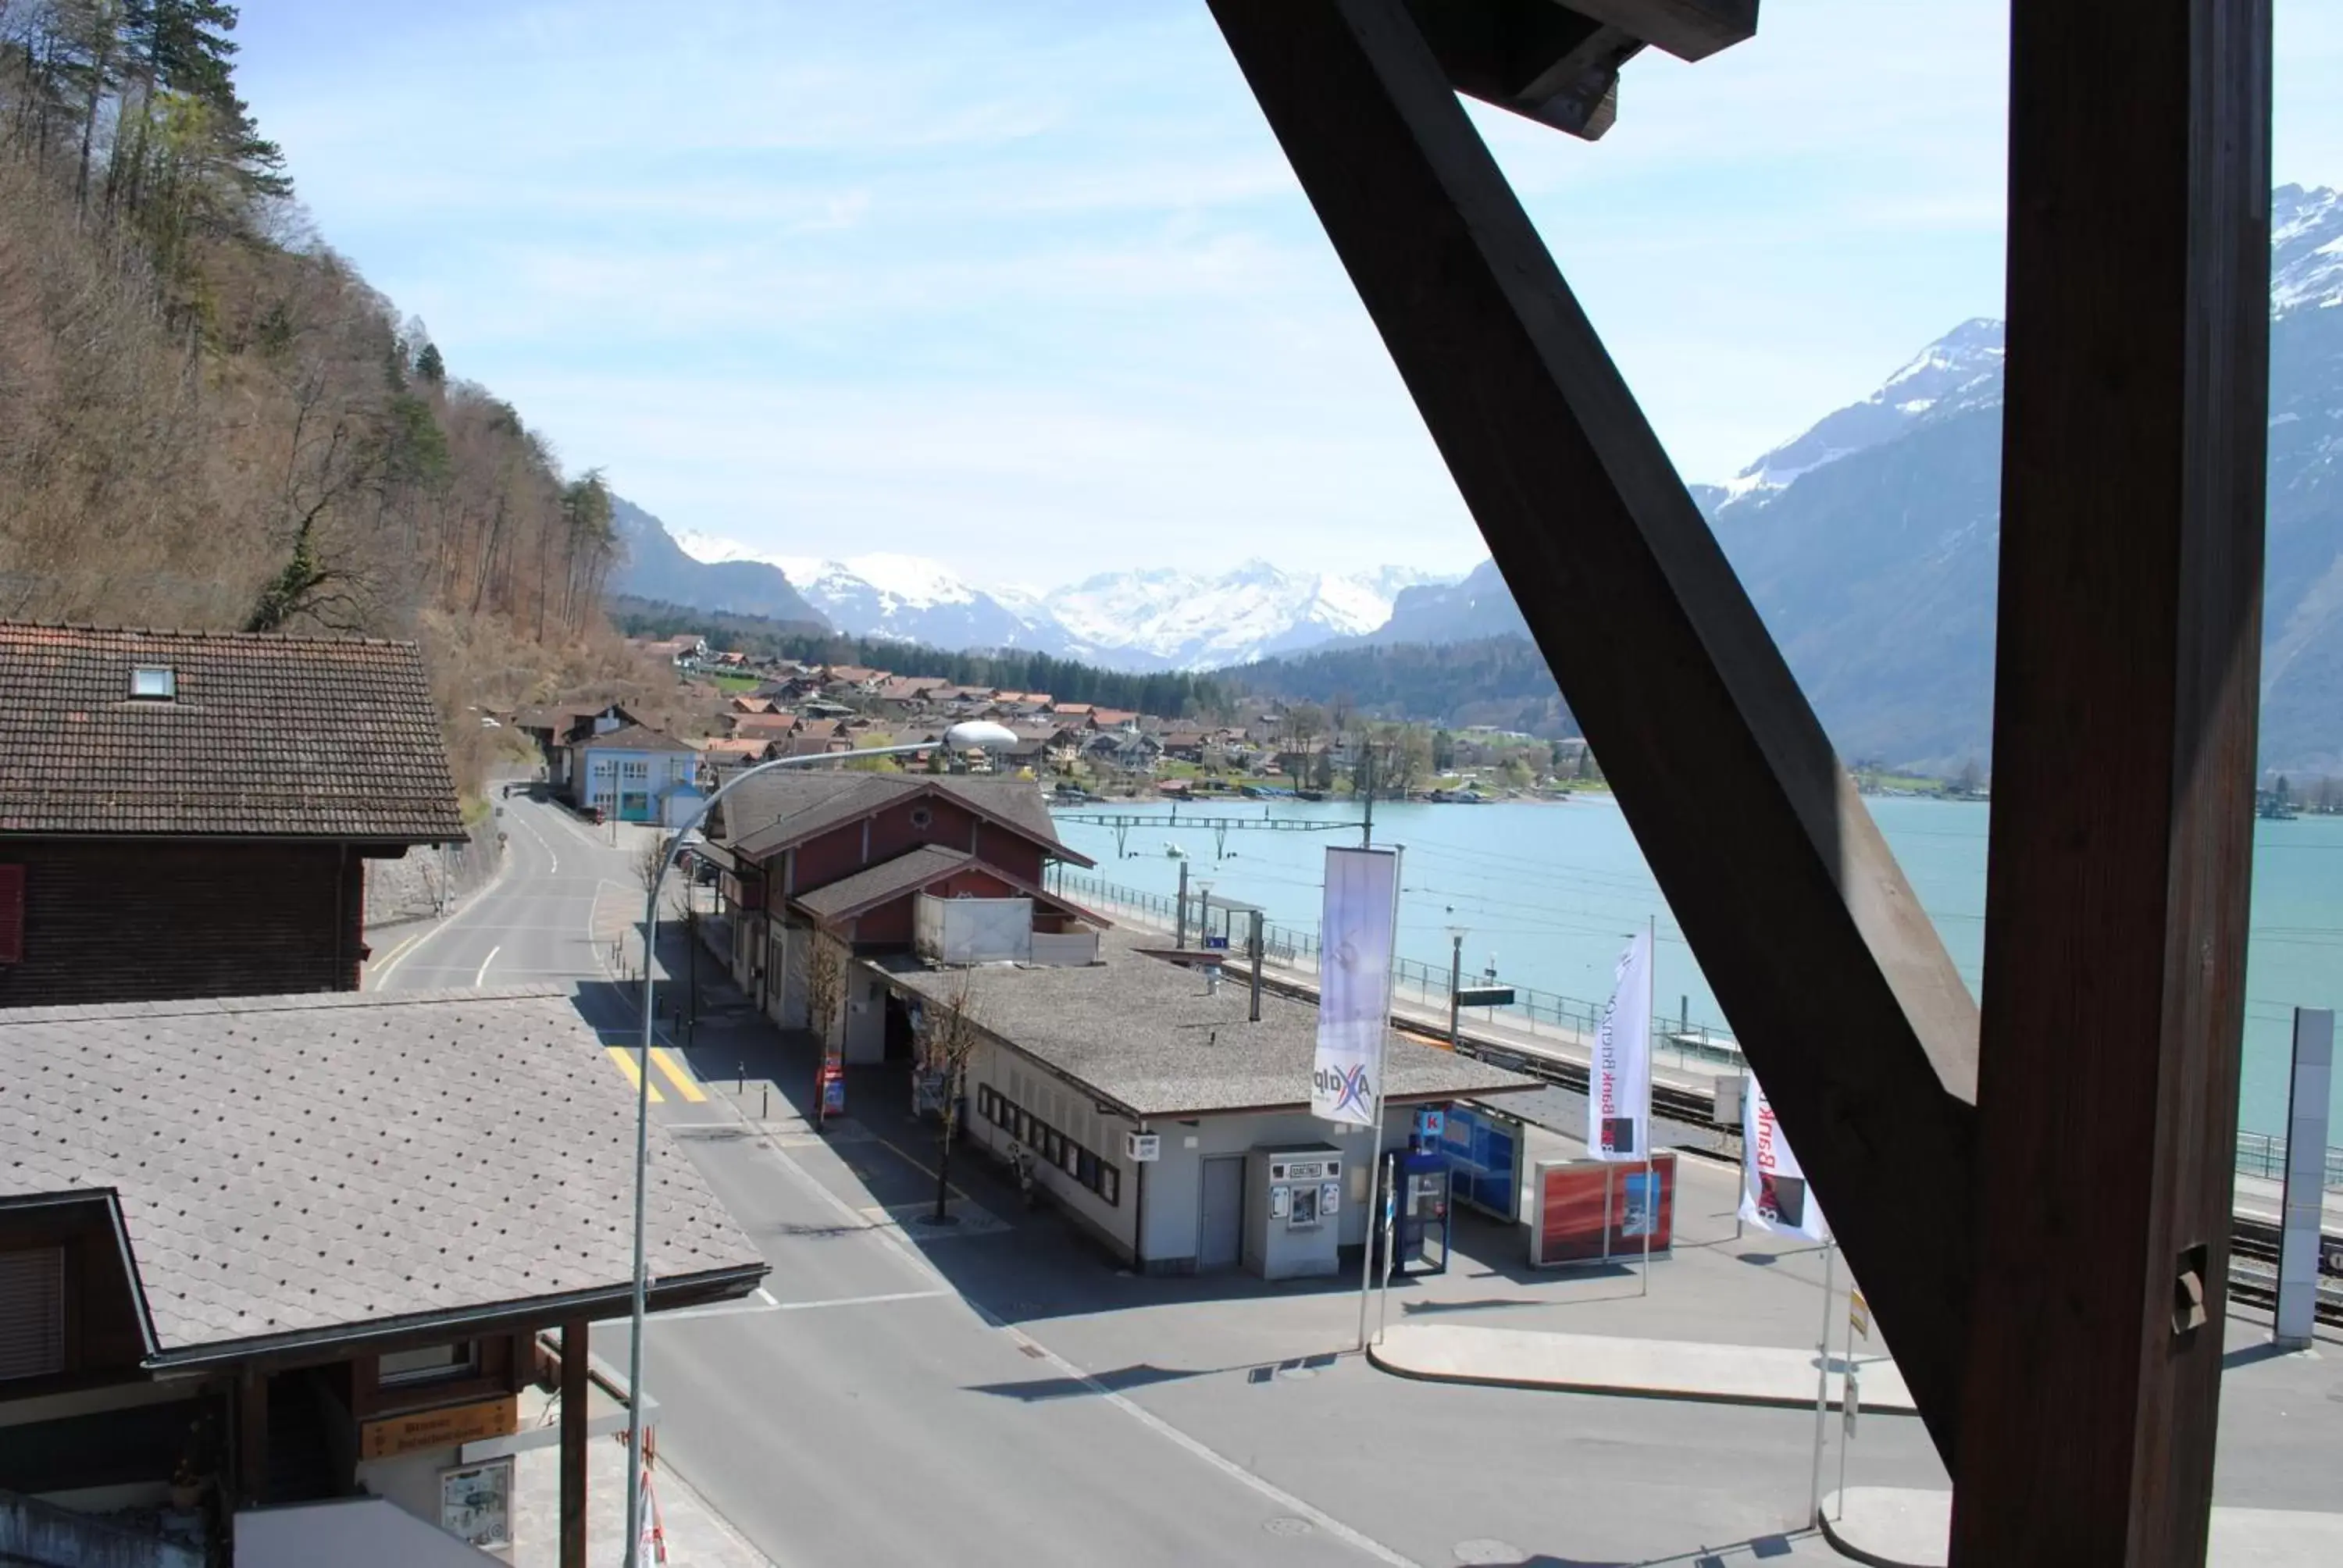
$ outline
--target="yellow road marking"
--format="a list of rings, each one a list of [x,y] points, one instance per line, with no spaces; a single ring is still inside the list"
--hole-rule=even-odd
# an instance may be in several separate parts
[[[640,1091],[641,1081],[634,1050],[625,1047],[608,1046],[606,1050],[626,1077],[630,1087]],[[664,1096],[655,1082],[649,1088],[649,1099],[651,1103],[664,1103]]]
[[[650,1053],[653,1061],[662,1074],[686,1101],[696,1103],[706,1101],[708,1096],[685,1067],[675,1059],[667,1048],[653,1047]]]

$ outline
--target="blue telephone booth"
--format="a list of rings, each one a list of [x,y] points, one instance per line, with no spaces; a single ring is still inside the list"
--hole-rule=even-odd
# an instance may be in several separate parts
[[[1389,1201],[1393,1206],[1393,1271],[1395,1275],[1412,1276],[1444,1273],[1450,1254],[1452,1214],[1449,1161],[1435,1144],[1388,1155]]]

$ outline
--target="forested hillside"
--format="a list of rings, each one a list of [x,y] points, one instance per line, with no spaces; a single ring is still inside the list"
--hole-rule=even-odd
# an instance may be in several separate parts
[[[1553,739],[1575,734],[1575,727],[1540,652],[1523,635],[1506,635],[1458,642],[1344,646],[1232,668],[1218,673],[1245,691],[1292,700],[1322,703],[1340,699],[1375,718],[1440,724],[1455,729],[1482,724]]]
[[[417,638],[426,646],[462,778],[477,779],[482,731],[466,704],[527,699],[625,668],[598,601],[614,557],[609,496],[594,473],[566,478],[554,453],[509,405],[454,374],[437,346],[312,232],[234,79],[236,8],[215,0],[0,0],[0,617],[216,628],[347,632]]]

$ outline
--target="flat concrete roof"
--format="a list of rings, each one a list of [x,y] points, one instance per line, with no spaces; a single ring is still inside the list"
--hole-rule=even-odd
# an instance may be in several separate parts
[[[1109,931],[1100,939],[1101,963],[1083,966],[980,966],[965,969],[931,969],[910,954],[872,960],[900,990],[933,1001],[950,1001],[964,984],[974,1020],[987,1034],[1128,1113],[1149,1117],[1179,1117],[1249,1111],[1307,1111],[1319,1014],[1316,1005],[1264,991],[1261,1022],[1250,1022],[1246,973],[1232,960],[1215,995],[1201,970],[1143,955],[1141,938]],[[1535,1079],[1393,1035],[1387,1037],[1386,1102],[1431,1101],[1541,1088]]]

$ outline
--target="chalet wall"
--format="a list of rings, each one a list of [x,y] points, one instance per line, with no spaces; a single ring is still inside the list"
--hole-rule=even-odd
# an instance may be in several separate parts
[[[0,966],[0,1007],[346,990],[358,987],[365,910],[363,860],[349,845],[271,842],[0,838],[0,861],[25,867],[23,960]]]

